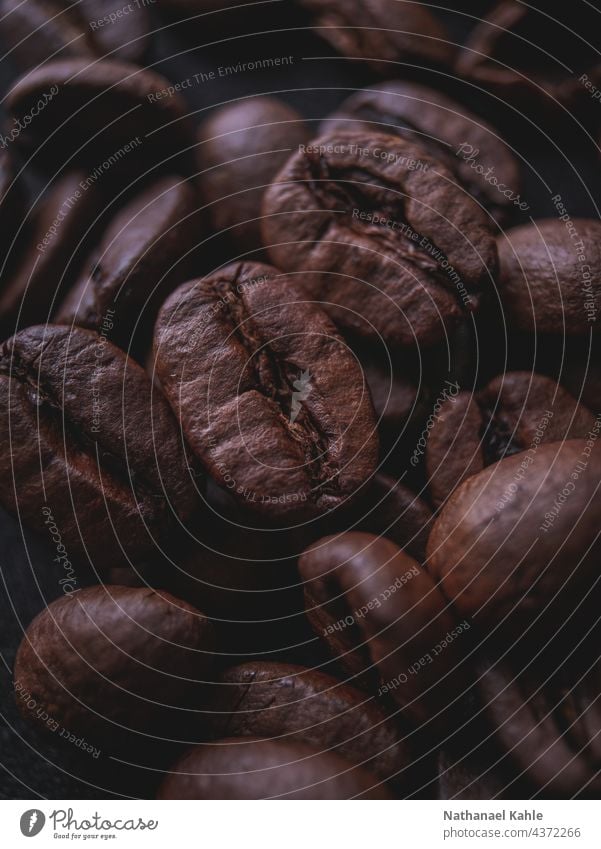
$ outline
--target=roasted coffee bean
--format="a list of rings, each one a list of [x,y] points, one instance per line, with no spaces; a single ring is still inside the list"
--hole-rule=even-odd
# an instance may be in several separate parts
[[[253,661],[226,670],[211,691],[209,725],[212,736],[254,737],[293,740],[311,744],[323,751],[332,751],[364,767],[381,778],[406,781],[412,758],[407,744],[402,741],[400,731],[394,720],[375,700],[351,686],[316,670],[290,664],[259,661]]]
[[[479,86],[490,90],[513,106],[553,110],[559,105],[570,109],[582,93],[582,83],[578,78],[587,71],[587,77],[601,82],[601,65],[598,52],[589,41],[587,33],[596,32],[599,25],[599,13],[593,4],[556,4],[550,15],[548,2],[542,3],[540,12],[532,3],[526,4],[512,0],[500,0],[490,13],[474,27],[457,61],[457,71]]]
[[[16,656],[14,674],[16,700],[22,715],[41,728],[57,723],[72,734],[85,736],[89,743],[115,749],[128,735],[134,740],[138,735],[155,734],[168,739],[178,738],[178,725],[195,700],[200,701],[211,668],[213,644],[211,624],[204,615],[188,604],[168,594],[150,589],[106,585],[80,589],[52,603],[37,616],[27,629]]]
[[[104,199],[102,191],[98,186],[84,191],[80,188],[85,172],[71,172],[58,180],[34,210],[30,221],[26,222],[16,246],[12,267],[5,276],[0,289],[0,333],[3,339],[29,324],[47,321],[58,300],[74,279],[83,260],[82,253],[85,238],[100,212]]]
[[[58,311],[56,321],[106,331],[106,316],[111,318],[108,336],[124,347],[128,347],[135,329],[154,323],[158,306],[169,292],[187,277],[191,266],[191,252],[199,238],[196,196],[189,184],[174,175],[154,182],[120,210],[109,224],[98,247],[94,251],[78,281]]]
[[[78,4],[73,5],[58,0],[0,0],[0,33],[3,44],[10,48],[10,55],[23,70],[37,66],[52,58],[87,57],[90,61],[99,56],[95,42],[87,22],[82,15]]]
[[[4,44],[9,46],[11,55],[22,69],[38,66],[48,60],[84,57],[91,61],[108,53],[114,58],[136,61],[141,58],[146,48],[149,25],[146,7],[141,5],[127,9],[120,0],[79,0],[75,4],[65,0],[0,0],[0,32]]]
[[[48,325],[29,328],[10,339],[0,348],[0,380],[1,402],[0,502],[25,524],[40,532],[44,540],[60,543],[69,562],[88,559],[96,570],[141,562],[156,555],[161,542],[171,538],[179,524],[189,518],[195,507],[197,496],[177,425],[159,391],[153,388],[144,371],[107,340],[87,330]]]
[[[126,5],[120,0],[79,0],[79,7],[92,32],[95,44],[101,55],[130,62],[139,62],[146,51],[149,42],[150,22],[148,11],[149,3],[144,0]]]
[[[440,406],[428,436],[426,455],[426,465],[431,496],[435,506],[441,505],[461,482],[504,457],[523,452],[528,463],[541,443],[586,437],[596,423],[594,415],[556,382],[545,376],[527,372],[509,372],[496,378],[478,393],[460,392],[454,397],[448,397]]]
[[[313,14],[313,24],[317,34],[328,41],[336,51],[352,59],[360,59],[376,72],[385,75],[404,73],[404,65],[423,64],[446,65],[454,61],[455,49],[444,26],[422,3],[412,2],[395,3],[387,0],[304,0],[300,0],[301,4]]]
[[[457,623],[433,580],[415,561],[386,538],[352,532],[323,539],[312,545],[299,559],[300,574],[304,581],[308,617],[319,636],[326,640],[338,660],[353,673],[369,671],[371,665],[376,666],[381,679],[378,695],[388,695],[400,705],[402,715],[427,732],[448,731],[449,718],[466,686],[466,674],[462,654],[463,632],[469,630],[469,622]]]
[[[304,743],[254,739],[227,738],[211,744],[203,744],[192,749],[173,766],[162,784],[158,795],[158,799],[361,799],[391,799],[390,795],[382,782],[360,767],[354,766],[338,755],[323,751]]]
[[[540,795],[561,798],[580,796],[598,798],[601,787],[598,768],[601,761],[601,708],[599,704],[601,669],[598,659],[583,676],[575,679],[561,671],[548,678],[532,672],[518,672],[505,663],[488,664],[478,671],[479,692],[487,717],[494,729],[495,741],[506,751],[521,775],[527,779]]]
[[[299,114],[283,102],[271,97],[257,97],[218,108],[201,126],[199,134],[198,160],[202,193],[207,202],[214,231],[225,236],[241,252],[253,251],[261,247],[261,208],[264,191],[286,161],[290,153],[309,140],[308,130]]]
[[[324,132],[339,129],[394,134],[420,146],[432,156],[445,164],[478,202],[488,209],[497,221],[506,222],[521,208],[529,206],[519,195],[520,185],[520,173],[518,161],[493,127],[459,103],[428,87],[413,83],[391,81],[360,90],[344,101],[338,109],[322,123]]]
[[[601,453],[598,442],[598,421],[587,439],[541,444],[533,454],[518,454],[504,459],[467,479],[449,498],[433,528],[428,544],[428,569],[460,616],[470,617],[479,630],[507,647],[508,641],[525,635],[530,647],[538,644],[537,637],[555,629],[597,577],[599,552],[598,530],[601,520]]]
[[[552,219],[536,222],[507,231],[498,240],[500,263],[499,289],[503,305],[510,327],[530,332],[575,335],[587,335],[598,326],[598,314],[601,307],[601,221],[575,218],[568,226],[564,221]]]
[[[392,346],[428,346],[440,341],[467,311],[473,311],[496,268],[497,256],[489,217],[456,181],[447,168],[416,145],[389,135],[336,131],[320,137],[291,158],[265,194],[263,230],[265,243],[274,264],[286,271],[301,272],[305,289],[327,309],[338,324],[358,336],[381,341]]]
[[[157,376],[191,446],[212,477],[248,509],[269,518],[293,521],[313,518],[351,500],[376,467],[378,445],[373,409],[360,367],[324,312],[293,285],[297,279],[280,274],[272,267],[256,263],[235,263],[205,278],[185,284],[170,296],[159,313],[155,333],[155,360]]]
[[[35,155],[35,163],[44,164],[55,173],[62,162],[81,163],[89,167],[91,181],[108,172],[117,183],[124,174],[131,181],[133,173],[142,173],[157,163],[168,162],[170,168],[182,164],[173,158],[193,145],[194,137],[186,118],[187,108],[178,92],[170,93],[168,81],[152,71],[118,60],[100,60],[92,63],[83,59],[51,61],[21,77],[6,96],[6,105],[13,119],[12,131],[15,143],[28,155]]]

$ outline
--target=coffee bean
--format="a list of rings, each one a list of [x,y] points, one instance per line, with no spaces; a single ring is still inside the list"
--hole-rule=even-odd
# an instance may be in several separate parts
[[[152,325],[159,305],[168,293],[187,276],[191,266],[191,253],[199,237],[196,196],[189,184],[174,175],[156,180],[115,214],[77,282],[58,311],[56,321],[101,330],[106,314],[112,315],[109,337],[125,348],[131,343],[134,331]]]
[[[338,324],[355,335],[395,346],[430,346],[441,340],[466,312],[476,310],[481,294],[496,271],[497,257],[490,223],[482,209],[459,187],[449,170],[421,148],[394,136],[336,131],[314,140],[306,149],[292,156],[265,194],[263,232],[272,262],[285,271],[303,271],[302,282],[309,294],[319,299]]]
[[[192,749],[173,766],[159,790],[158,799],[387,799],[391,798],[383,783],[364,769],[352,765],[342,757],[302,743],[255,739],[226,738],[213,744],[205,744]]]
[[[293,521],[310,519],[351,500],[375,468],[378,446],[372,406],[360,367],[323,311],[294,286],[296,280],[258,263],[235,263],[205,278],[184,285],[170,296],[159,313],[155,333],[155,359],[157,376],[191,446],[211,476],[249,510],[269,518]]]
[[[79,0],[79,7],[93,35],[97,50],[108,58],[124,60],[130,62],[140,62],[148,47],[150,28],[150,20],[148,12],[149,3],[142,0],[133,4],[125,4],[120,0]]]
[[[213,230],[227,237],[237,251],[244,252],[261,248],[261,205],[264,191],[292,152],[309,140],[308,130],[299,114],[284,103],[272,97],[258,97],[219,108],[200,126],[198,156],[202,194],[208,204]]]
[[[393,719],[370,697],[351,686],[318,671],[290,664],[259,661],[246,663],[226,670],[213,688],[209,706],[214,713],[208,718],[212,736],[257,737],[296,740],[313,745],[323,751],[332,751],[364,767],[381,778],[407,781],[412,755]]]
[[[539,11],[534,4],[524,4],[515,0],[501,0],[483,20],[476,24],[457,60],[457,71],[479,87],[487,88],[514,107],[550,111],[556,110],[558,105],[570,109],[582,94],[582,83],[578,80],[583,72],[601,82],[601,67],[598,52],[588,41],[586,34],[598,29],[598,10],[591,4],[556,4],[549,15],[549,4],[544,2]]]
[[[601,299],[601,221],[575,218],[569,222],[558,220],[544,220],[510,230],[498,238],[500,262],[499,288],[506,316],[512,327],[528,332],[579,335],[588,335],[591,330],[596,332]]]
[[[0,33],[3,43],[10,48],[10,54],[21,68],[25,70],[39,65],[52,58],[86,57],[92,59],[99,56],[92,34],[77,4],[71,5],[60,0],[0,0]]]
[[[2,394],[0,502],[24,523],[40,533],[45,542],[61,543],[70,561],[89,561],[98,570],[156,557],[161,543],[173,537],[178,525],[187,520],[197,505],[193,478],[175,421],[159,391],[153,388],[144,371],[109,342],[89,331],[49,325],[26,329],[0,347],[0,390]],[[20,481],[15,490],[13,480]]]
[[[466,390],[446,399],[441,405],[428,436],[426,464],[431,495],[435,505],[440,506],[461,482],[485,467],[504,458],[525,451],[528,461],[542,443],[586,437],[596,423],[594,415],[551,378],[528,372],[508,372],[492,380],[484,389],[473,395]]]
[[[467,479],[449,498],[432,531],[428,544],[428,570],[460,616],[471,617],[478,630],[507,647],[507,641],[525,636],[531,648],[536,646],[538,633],[548,636],[566,616],[597,576],[599,549],[597,537],[601,514],[601,500],[598,496],[601,479],[601,453],[597,440],[598,432],[593,431],[587,439],[541,444],[534,454],[508,457]]]
[[[327,641],[340,663],[353,672],[369,672],[372,665],[377,667],[381,681],[377,694],[390,696],[401,708],[401,715],[429,734],[448,731],[450,718],[466,686],[466,671],[461,648],[470,624],[456,622],[447,603],[426,571],[389,540],[367,534],[351,532],[323,539],[312,545],[300,558],[299,569],[304,582],[308,617],[316,632]]]
[[[323,131],[340,130],[378,132],[393,134],[419,145],[433,157],[442,162],[481,204],[500,222],[506,222],[518,211],[520,183],[520,172],[518,162],[495,128],[460,104],[433,89],[414,83],[391,81],[361,89],[343,102],[339,108],[322,123]]]
[[[27,222],[15,247],[14,266],[4,281],[0,295],[0,334],[5,338],[28,324],[47,321],[58,300],[74,279],[81,263],[84,240],[102,208],[104,197],[98,186],[82,192],[80,183],[85,176],[84,172],[71,172],[57,180],[33,211],[31,221]]]
[[[139,741],[139,735],[159,735],[168,739],[178,739],[178,725],[203,689],[211,668],[213,643],[211,626],[205,616],[186,603],[168,594],[150,589],[106,585],[81,589],[52,603],[37,616],[28,628],[16,656],[14,674],[16,699],[21,713],[27,720],[52,730],[45,716],[76,736],[83,735],[92,744],[118,752],[124,740]]]
[[[187,107],[178,92],[170,92],[168,81],[154,72],[125,62],[105,59],[91,63],[83,58],[49,62],[20,78],[6,96],[6,105],[14,121],[15,142],[27,156],[35,156],[36,164],[45,164],[54,174],[62,162],[82,163],[91,169],[91,180],[108,172],[117,183],[126,174],[129,181],[134,173],[142,173],[157,163],[168,162],[171,169],[175,166],[177,155],[193,145],[193,135],[187,121]]]
[[[119,0],[79,0],[76,4],[64,0],[0,0],[0,32],[3,42],[10,47],[10,54],[22,69],[33,68],[49,60],[84,57],[91,61],[108,53],[113,57],[136,62],[143,56],[147,43],[149,24],[146,7],[142,6],[128,8]]]
[[[499,663],[483,666],[478,677],[480,695],[488,718],[494,729],[495,740],[508,755],[521,775],[525,777],[540,795],[557,798],[592,797],[597,798],[601,788],[598,772],[598,766],[601,750],[599,735],[601,712],[599,705],[600,668],[598,660],[580,679],[568,676],[562,671],[547,679],[531,672],[519,673],[506,664]]]
[[[453,61],[455,50],[446,30],[440,21],[421,3],[407,2],[391,3],[386,0],[356,0],[350,4],[347,0],[301,0],[301,4],[313,14],[313,25],[316,33],[329,42],[336,51],[349,58],[362,60],[373,70],[386,76],[396,72],[402,75],[404,63],[447,65]]]

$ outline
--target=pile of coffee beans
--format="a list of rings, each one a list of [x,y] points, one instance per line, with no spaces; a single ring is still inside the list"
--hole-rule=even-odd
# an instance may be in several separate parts
[[[93,793],[175,799],[354,799],[593,796],[601,789],[600,565],[601,561],[601,234],[598,132],[601,121],[601,52],[586,39],[601,24],[601,11],[584,1],[558,7],[514,1],[439,5],[383,0],[278,0],[277,4],[174,0],[135,3],[1,0],[0,35],[7,72],[0,156],[0,503],[20,535],[33,617],[20,617],[11,696],[31,750],[58,767],[78,754],[75,770]]]

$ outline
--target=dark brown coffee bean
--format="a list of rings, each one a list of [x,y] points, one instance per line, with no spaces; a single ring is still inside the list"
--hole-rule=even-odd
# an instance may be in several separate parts
[[[388,0],[301,0],[301,4],[313,14],[314,27],[318,35],[325,39],[341,54],[350,58],[363,60],[373,70],[384,75],[402,72],[404,63],[446,65],[453,61],[455,49],[442,23],[421,3],[407,2],[399,3]]]
[[[265,244],[274,264],[286,271],[303,271],[302,282],[308,292],[323,305],[337,323],[357,336],[383,341],[390,346],[429,346],[441,340],[465,312],[475,310],[481,294],[498,264],[489,218],[442,164],[428,155],[422,148],[394,136],[336,131],[320,137],[291,158],[265,194],[263,231]]]
[[[558,220],[544,220],[510,230],[498,238],[500,265],[499,289],[504,309],[511,326],[520,330],[539,333],[585,335],[599,327],[598,313],[601,308],[601,222],[587,219],[574,219],[569,222]]]
[[[0,0],[0,33],[3,44],[9,47],[11,56],[22,69],[33,68],[52,58],[66,59],[74,57],[85,57],[93,59],[99,56],[94,39],[77,3],[73,5],[58,0]]]
[[[496,378],[477,394],[463,391],[443,402],[436,414],[428,438],[426,454],[426,465],[430,490],[434,504],[439,507],[462,481],[491,464],[505,457],[525,451],[527,462],[543,443],[586,437],[596,423],[594,415],[551,378],[528,372],[509,372]]]
[[[155,369],[168,399],[177,414],[190,445],[214,479],[248,509],[269,518],[293,521],[313,518],[351,500],[376,467],[378,444],[373,409],[360,367],[324,312],[293,285],[297,280],[259,263],[235,263],[205,278],[184,285],[170,296],[159,314],[155,332]]]
[[[392,717],[370,697],[351,686],[318,671],[290,664],[259,661],[246,663],[226,670],[211,691],[209,726],[213,736],[257,737],[299,741],[311,744],[323,751],[332,751],[364,767],[381,778],[406,781],[412,758],[407,744],[402,741],[400,732]]]
[[[98,186],[82,191],[81,184],[85,177],[85,172],[71,172],[58,180],[33,211],[31,221],[26,223],[15,249],[14,266],[3,282],[0,292],[0,333],[4,339],[26,325],[46,321],[64,292],[74,280],[82,260],[83,241],[101,210],[104,198]]]
[[[193,144],[194,138],[186,118],[187,108],[179,93],[169,91],[169,83],[155,72],[116,60],[101,60],[91,63],[83,58],[49,62],[20,78],[6,96],[6,105],[13,118],[12,133],[16,144],[28,155],[33,155],[55,172],[61,163],[68,160],[90,166],[92,176],[109,172],[114,181],[126,173],[128,179],[158,162],[168,161],[171,169],[174,165],[176,156]]]
[[[450,713],[455,710],[466,685],[465,664],[462,659],[463,632],[469,630],[469,622],[457,624],[445,600],[428,574],[412,559],[386,538],[360,533],[347,533],[321,540],[310,547],[300,558],[299,567],[305,586],[308,617],[317,633],[330,645],[341,663],[351,670],[368,672],[371,665],[376,666],[382,682],[378,690],[379,695],[388,695],[401,706],[401,714],[429,733],[447,730]]]
[[[29,626],[16,656],[14,675],[16,700],[22,715],[40,728],[49,727],[48,719],[76,735],[84,735],[90,743],[113,749],[126,738],[144,734],[157,734],[168,739],[177,739],[179,723],[193,702],[195,688],[201,694],[211,667],[213,643],[211,624],[205,616],[186,603],[168,594],[152,590],[109,585],[81,589],[50,604]]]
[[[517,211],[520,203],[527,206],[520,196],[520,172],[517,160],[494,128],[462,105],[434,90],[422,85],[397,81],[391,81],[360,90],[344,101],[338,109],[323,122],[324,133],[334,128],[354,131],[361,130],[394,134],[420,146],[432,156],[444,163],[477,201],[490,211],[497,221],[505,222]]]
[[[57,313],[56,321],[106,331],[103,322],[109,314],[112,323],[107,335],[127,349],[134,329],[154,323],[158,306],[172,289],[188,276],[191,265],[191,252],[199,238],[196,196],[189,184],[174,175],[154,182],[120,210],[113,218],[79,279]]]
[[[144,6],[129,6],[118,0],[79,0],[75,4],[64,0],[0,0],[0,32],[3,41],[10,49],[10,54],[22,69],[32,68],[50,60],[85,57],[90,61],[109,53],[112,58],[134,61],[140,60],[146,48],[149,25],[147,11]]]
[[[515,0],[500,0],[489,14],[474,27],[457,62],[457,71],[481,87],[486,88],[518,108],[555,110],[558,105],[571,108],[582,93],[582,84],[579,79],[584,72],[601,82],[601,65],[598,52],[589,41],[587,33],[595,32],[599,25],[598,11],[592,4],[578,4],[577,8],[567,4],[556,4],[550,15],[547,1],[543,3],[540,11],[532,4],[524,4]]]
[[[548,678],[530,673],[519,673],[506,664],[490,664],[479,670],[479,692],[488,718],[494,729],[495,740],[509,756],[519,771],[537,790],[537,795],[571,799],[578,795],[597,798],[601,789],[599,766],[601,755],[601,708],[599,704],[601,670],[597,660],[581,678],[569,680],[562,672]]]
[[[227,738],[211,744],[204,744],[192,749],[175,764],[167,775],[159,791],[158,799],[391,799],[390,795],[381,781],[361,768],[350,764],[344,758],[303,743],[252,739]]]
[[[86,19],[98,51],[108,58],[118,59],[133,62],[140,62],[148,47],[150,27],[148,8],[153,4],[145,0],[137,0],[132,4],[125,4],[120,0],[79,0],[79,8]]]
[[[151,384],[143,370],[110,343],[90,331],[49,325],[26,329],[0,347],[0,391],[2,397],[0,427],[0,502],[25,524],[38,531],[47,543],[57,536],[70,561],[89,559],[97,570],[127,564],[129,557],[137,564],[156,555],[157,546],[172,537],[179,523],[189,518],[196,504],[196,496],[179,431],[165,400]]]
[[[598,421],[587,439],[543,444],[532,454],[518,454],[504,459],[466,480],[449,498],[432,531],[428,544],[428,570],[461,616],[470,617],[481,631],[506,644],[508,638],[518,638],[526,632],[530,646],[536,644],[536,633],[546,634],[555,629],[598,575],[598,531],[601,520],[601,452],[598,445]]]
[[[257,97],[222,107],[214,112],[201,125],[199,135],[198,160],[202,193],[208,204],[213,229],[227,237],[237,250],[244,252],[261,248],[261,208],[264,191],[293,151],[309,140],[308,129],[299,114],[283,102],[271,97]]]

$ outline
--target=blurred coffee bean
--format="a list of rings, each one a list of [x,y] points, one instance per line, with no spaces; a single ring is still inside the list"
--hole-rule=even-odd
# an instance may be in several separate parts
[[[91,62],[107,54],[111,57],[131,61],[140,61],[147,46],[149,23],[147,10],[144,5],[125,4],[120,0],[78,0],[74,3],[67,0],[0,0],[0,33],[3,43],[10,48],[10,54],[23,71],[38,66],[49,60],[85,57]]]
[[[303,743],[253,739],[226,738],[211,744],[203,744],[192,749],[171,768],[159,790],[159,799],[369,799],[387,799],[391,798],[383,783],[361,767],[354,766],[340,756]]]
[[[187,277],[192,267],[192,251],[201,237],[197,198],[190,185],[174,175],[154,181],[115,214],[106,229],[98,246],[94,250],[78,280],[57,312],[56,321],[101,330],[113,341],[125,348],[132,348],[134,331],[143,336],[151,334],[158,307],[170,291]]]
[[[465,480],[448,499],[432,531],[428,544],[428,570],[459,615],[471,618],[481,634],[487,634],[507,650],[514,640],[522,653],[528,647],[533,650],[565,621],[567,614],[597,578],[599,551],[598,531],[601,520],[601,450],[598,442],[599,424],[598,420],[588,438],[540,445],[534,454],[518,454],[504,459]]]
[[[214,233],[224,236],[238,253],[254,252],[261,247],[261,208],[264,191],[291,154],[297,151],[299,145],[309,140],[308,130],[300,114],[283,102],[271,97],[257,97],[221,107],[214,111],[201,125],[199,133],[198,160],[202,193],[208,206]]]
[[[392,3],[388,0],[356,0],[352,4],[346,0],[300,0],[300,4],[313,15],[313,26],[317,34],[326,40],[337,52],[354,60],[361,60],[377,73],[384,75],[403,74],[405,65],[450,65],[454,59],[455,48],[444,26],[424,4],[416,2]]]
[[[495,740],[507,754],[521,776],[525,777],[537,793],[537,797],[566,798],[582,797],[597,798],[601,789],[598,766],[601,762],[601,706],[599,702],[601,668],[598,658],[582,676],[567,675],[564,669],[549,676],[540,675],[536,669],[522,672],[502,663],[484,665],[479,671],[479,693],[488,720],[494,729]]]
[[[584,71],[590,79],[601,83],[601,64],[598,52],[589,41],[587,34],[595,32],[599,25],[599,13],[593,4],[583,3],[575,4],[555,3],[551,10],[546,0],[538,10],[535,3],[525,4],[516,0],[500,0],[488,15],[475,25],[458,57],[456,67],[459,74],[466,77],[478,86],[489,90],[518,109],[554,111],[559,107],[570,109],[581,98],[583,90],[580,78]]]
[[[377,667],[381,681],[377,694],[390,696],[401,708],[401,715],[428,735],[449,733],[449,724],[467,684],[466,666],[463,655],[469,623],[456,621],[448,604],[427,572],[389,540],[367,534],[353,532],[323,539],[312,545],[300,558],[299,569],[305,584],[307,615],[316,633],[327,642],[341,664],[353,674],[369,672],[372,665]]]
[[[77,736],[83,735],[88,743],[119,753],[125,744],[140,743],[140,735],[156,735],[168,739],[178,739],[178,725],[193,705],[200,703],[212,664],[213,638],[210,623],[202,613],[171,595],[153,590],[106,585],[79,589],[52,603],[39,614],[29,626],[16,656],[14,674],[16,701],[23,718],[51,732],[55,723]]]
[[[198,504],[193,475],[179,429],[163,397],[153,387],[142,369],[104,338],[86,330],[48,325],[24,329],[0,347],[0,390],[2,397],[0,472],[0,502],[22,522],[37,531],[45,542],[59,544],[68,563],[88,560],[98,571],[156,558],[161,545],[173,538],[180,524],[188,519]],[[15,490],[13,480],[20,481]]]
[[[27,325],[48,321],[51,313],[76,276],[83,259],[84,241],[101,211],[105,200],[101,187],[95,186],[82,190],[85,172],[77,171],[68,173],[51,186],[47,194],[39,201],[25,225],[15,247],[13,261],[0,285],[0,337],[5,338]]]
[[[172,91],[168,81],[153,71],[115,60],[101,60],[91,63],[86,59],[53,60],[21,77],[13,86],[6,97],[6,106],[13,120],[6,130],[26,156],[35,157],[35,164],[44,165],[54,173],[67,161],[88,166],[92,175],[108,173],[117,183],[126,176],[129,182],[134,175],[160,164],[172,170],[176,165],[185,169],[187,161],[186,150],[193,148],[194,138],[187,117],[187,106],[177,91]]]

